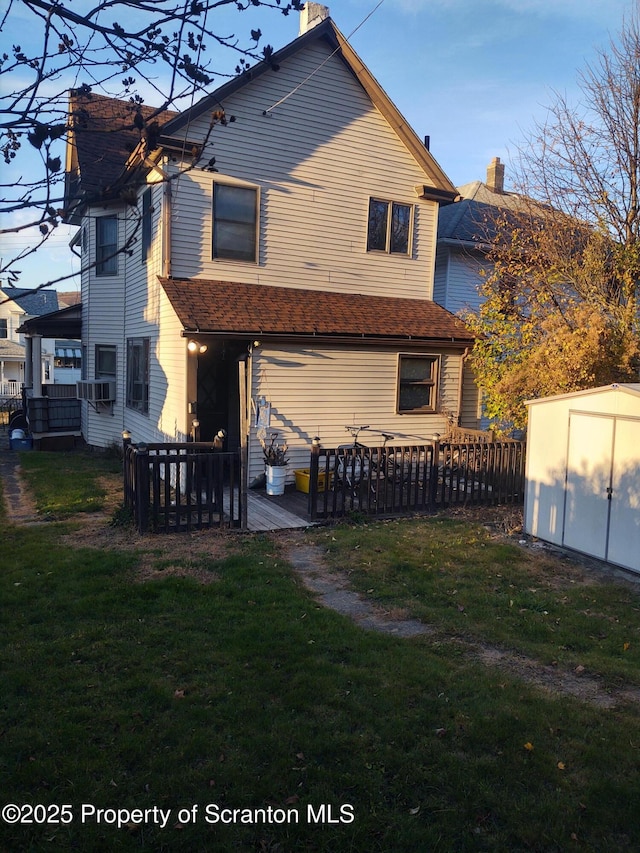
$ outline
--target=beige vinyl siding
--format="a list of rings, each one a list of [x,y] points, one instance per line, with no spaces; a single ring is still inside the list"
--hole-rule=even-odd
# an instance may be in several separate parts
[[[318,44],[282,63],[280,72],[264,75],[228,99],[224,106],[228,116],[235,116],[235,123],[214,129],[211,146],[202,159],[215,155],[217,173],[195,170],[180,177],[174,186],[173,273],[176,277],[207,277],[258,283],[416,298],[430,298],[438,204],[419,200],[413,187],[428,183],[427,177],[338,58],[333,56],[298,92],[266,116],[262,113],[292,89],[327,58],[327,48]],[[257,185],[261,191],[259,264],[211,260],[211,205],[213,181],[230,179]],[[366,252],[368,201],[373,196],[414,206],[412,257]],[[189,139],[205,134],[208,115],[189,126]]]
[[[252,396],[254,400],[263,395],[271,405],[271,431],[276,432],[290,445],[289,479],[295,469],[308,466],[311,443],[316,435],[324,446],[333,447],[350,442],[352,438],[344,426],[351,424],[369,425],[371,429],[360,436],[363,443],[374,444],[381,440],[380,431],[393,433],[398,443],[410,443],[428,439],[436,432],[445,433],[446,417],[442,414],[396,414],[398,351],[389,349],[352,350],[326,347],[320,348],[266,345],[254,351],[252,363]],[[439,395],[441,407],[458,408],[461,354],[453,352],[442,352]],[[249,466],[250,479],[256,477],[264,468],[253,417]],[[421,351],[408,348],[400,351],[410,353]],[[429,350],[429,354],[439,354],[434,350]]]

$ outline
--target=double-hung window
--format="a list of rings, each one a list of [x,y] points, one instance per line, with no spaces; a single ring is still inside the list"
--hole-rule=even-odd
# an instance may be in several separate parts
[[[8,320],[5,318],[0,318],[0,339],[8,339]]]
[[[258,206],[258,192],[257,188],[219,183],[215,183],[213,193],[213,241],[212,252],[214,258],[253,262],[257,262]]]
[[[97,344],[95,347],[95,379],[116,379],[117,352],[115,345],[109,345]]]
[[[118,275],[118,258],[117,254],[118,242],[118,221],[117,216],[113,215],[98,217],[96,220],[96,275],[102,276]]]
[[[129,338],[127,342],[127,376],[126,403],[127,407],[138,411],[144,414],[149,414],[149,354],[150,350],[149,343],[149,338]]]
[[[411,246],[412,214],[413,209],[412,205],[371,198],[369,202],[367,245],[367,251],[380,251],[392,254],[398,254],[409,255]]]
[[[397,410],[400,413],[432,413],[436,411],[439,368],[439,357],[434,355],[401,355],[399,356],[398,379]]]

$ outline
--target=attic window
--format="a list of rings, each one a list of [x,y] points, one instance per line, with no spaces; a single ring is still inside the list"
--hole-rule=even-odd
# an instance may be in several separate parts
[[[255,262],[257,261],[258,188],[215,183],[213,195],[213,257],[222,259]]]
[[[367,251],[380,251],[392,254],[399,254],[408,255],[410,251],[410,238],[412,222],[412,205],[371,198],[369,204]]]

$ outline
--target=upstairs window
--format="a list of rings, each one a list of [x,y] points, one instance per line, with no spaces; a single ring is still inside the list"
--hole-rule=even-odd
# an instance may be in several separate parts
[[[367,251],[380,251],[392,254],[399,254],[408,255],[410,251],[410,239],[412,220],[412,206],[404,204],[371,198],[369,204]]]
[[[398,373],[398,391],[397,412],[402,413],[432,413],[436,411],[439,367],[439,357],[431,355],[400,355]]]
[[[253,262],[257,262],[257,250],[258,190],[254,188],[217,183],[214,185],[213,200],[213,258]]]
[[[0,318],[0,339],[8,339],[8,322],[6,318]]]
[[[118,220],[116,215],[111,215],[96,218],[96,275],[101,276],[118,275],[118,270],[117,244],[118,242]]]
[[[152,242],[152,216],[153,212],[152,203],[152,192],[151,188],[147,188],[142,195],[141,242],[141,257],[143,262],[146,262]]]

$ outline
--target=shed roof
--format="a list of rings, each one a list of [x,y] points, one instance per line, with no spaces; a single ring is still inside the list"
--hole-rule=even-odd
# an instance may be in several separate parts
[[[468,346],[473,343],[473,335],[461,320],[430,300],[395,298],[210,280],[160,278],[161,283],[185,331],[234,335],[268,335],[284,337],[318,337],[337,339],[380,341],[395,340]]]
[[[577,398],[596,394],[620,392],[627,393],[640,397],[640,383],[613,383],[610,385],[604,386],[556,395],[540,398],[533,399],[525,401],[525,405],[532,405],[559,400]]]

